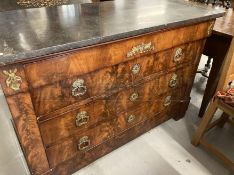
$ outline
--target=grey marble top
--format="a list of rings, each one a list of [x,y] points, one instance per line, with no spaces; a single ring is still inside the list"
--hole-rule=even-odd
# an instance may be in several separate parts
[[[0,65],[10,64],[19,61],[32,59],[35,57],[91,45],[133,36],[149,32],[161,30],[170,28],[204,21],[222,16],[225,12],[220,9],[215,9],[199,7],[182,0],[117,0],[98,3],[87,3],[83,4],[77,3],[53,7],[42,8],[24,9],[1,12],[0,15]]]
[[[15,10],[19,9],[36,8],[44,6],[47,6],[48,4],[44,3],[34,3],[37,2],[43,2],[43,0],[5,0],[0,0],[0,12],[5,11]],[[91,0],[49,0],[55,2],[49,4],[50,6],[55,6],[65,4],[83,3],[90,3],[93,1]],[[49,2],[48,0],[44,0],[45,1]],[[28,3],[25,3],[26,2]]]

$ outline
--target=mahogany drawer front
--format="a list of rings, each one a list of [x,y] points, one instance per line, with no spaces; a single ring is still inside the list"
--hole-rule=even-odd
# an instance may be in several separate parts
[[[205,40],[200,40],[198,41],[192,42],[169,49],[163,52],[160,52],[155,55],[155,60],[159,60],[158,61],[154,63],[154,65],[153,70],[157,70],[156,69],[161,71],[165,70],[169,70],[172,68],[181,66],[181,64],[190,62],[193,63],[196,59],[197,56],[200,55],[204,41]],[[157,65],[160,64],[160,66]]]
[[[177,88],[181,87],[185,87],[190,81],[191,83],[191,77],[193,73],[193,67],[194,66],[190,65],[183,68],[178,69],[170,72],[165,75],[159,77],[159,87],[157,90],[157,94],[160,95],[166,93],[171,90]]]
[[[198,41],[192,42],[176,47],[150,55],[141,57],[119,65],[118,68],[122,71],[117,71],[117,75],[118,79],[122,80],[122,82],[127,82],[127,80],[132,80],[130,81],[136,82],[141,80],[146,77],[151,75],[162,71],[169,70],[175,67],[181,67],[181,64],[190,62],[193,63],[196,59],[197,55],[199,55],[202,47],[202,42],[203,44],[204,40],[200,40]]]
[[[43,60],[31,63],[25,65],[25,71],[30,85],[34,88],[57,82],[62,80],[94,71],[98,69],[115,65],[125,61],[131,60],[138,57],[151,54],[184,44],[193,41],[199,40],[204,38],[208,36],[208,30],[211,23],[204,22],[196,25],[184,27],[167,31],[152,33],[145,35],[123,40],[117,42],[109,43],[77,50],[53,56],[49,56]]]
[[[151,99],[155,97],[157,93],[158,85],[158,78],[154,78],[156,79],[149,80],[137,85],[132,86],[132,87],[121,91],[107,98],[107,104],[108,108],[115,112],[115,114],[118,114],[124,111],[130,110],[132,108],[136,107],[142,103],[145,103],[151,101]]]
[[[60,115],[61,116],[54,116],[57,118],[53,118],[47,121],[44,121],[40,123],[39,124],[41,135],[45,146],[47,146],[55,142],[75,134],[79,134],[88,130],[88,128],[92,127],[96,125],[102,121],[105,121],[110,119],[113,118],[113,114],[110,110],[106,108],[105,104],[105,100],[98,100],[82,106],[81,105],[78,109],[70,111]]]
[[[32,100],[34,104],[35,110],[38,115],[46,114],[56,110],[92,97],[100,95],[107,94],[108,90],[115,89],[118,82],[116,79],[116,67],[109,67],[95,72],[64,80],[51,85],[46,86],[39,88],[33,89],[32,94]]]
[[[114,136],[116,132],[115,130],[116,120],[111,120],[113,121],[104,122],[97,126],[92,129],[90,129],[83,133],[78,135],[74,135],[72,138],[65,140],[60,143],[47,148],[46,151],[50,166],[53,167],[62,162],[71,158],[75,155],[77,154],[81,154],[86,151],[92,148]]]
[[[160,103],[156,103],[152,104],[151,102],[141,103],[137,108],[135,108],[126,112],[124,112],[118,115],[118,121],[116,126],[119,133],[122,132],[127,129],[131,127],[132,127],[140,122],[141,122],[146,119],[154,116],[161,111],[161,107]]]
[[[43,86],[45,87],[35,89],[31,91],[32,100],[36,114],[39,115],[46,114],[53,111],[77,102],[91,97],[91,88],[86,88],[92,86],[92,81],[90,75],[87,74],[82,76],[76,77],[59,82],[48,86]],[[72,86],[77,82],[78,86],[74,87]]]

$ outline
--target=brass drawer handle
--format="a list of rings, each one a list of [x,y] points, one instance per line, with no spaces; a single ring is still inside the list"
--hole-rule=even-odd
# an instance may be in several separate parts
[[[140,64],[135,64],[132,68],[132,72],[134,75],[139,73],[141,68]]]
[[[179,62],[181,59],[184,53],[183,52],[182,48],[178,48],[175,53],[174,58],[174,62]]]
[[[164,106],[169,106],[170,105],[172,101],[171,100],[171,96],[167,96],[165,99],[164,104]]]
[[[136,118],[135,115],[131,114],[130,116],[129,114],[127,121],[128,123],[132,123],[135,119]]]
[[[84,84],[84,80],[82,79],[77,79],[77,80],[73,82],[72,87],[72,95],[75,97],[79,96],[77,97],[79,97],[85,94],[87,90],[87,88]]]
[[[82,151],[86,149],[90,146],[90,142],[91,142],[88,136],[82,136],[84,137],[80,138],[78,146],[78,148],[81,152]]]
[[[148,43],[142,43],[132,48],[127,54],[127,56],[128,58],[134,56],[138,54],[150,52],[154,50],[155,49],[154,45],[150,42]]]
[[[88,116],[86,111],[81,111],[81,112],[77,114],[76,119],[76,126],[79,127],[88,123],[89,119],[89,116]]]
[[[177,74],[174,73],[171,78],[169,82],[169,87],[173,88],[176,87],[178,79],[178,78]]]
[[[133,93],[132,93],[129,99],[130,99],[130,101],[134,102],[135,101],[139,98],[139,94],[135,92]]]

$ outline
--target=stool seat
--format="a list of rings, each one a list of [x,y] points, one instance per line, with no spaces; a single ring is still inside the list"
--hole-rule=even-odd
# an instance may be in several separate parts
[[[234,88],[229,88],[228,90],[223,92],[224,91],[218,91],[215,98],[217,98],[224,102],[225,103],[233,107],[234,107]],[[234,83],[234,80],[233,81]]]

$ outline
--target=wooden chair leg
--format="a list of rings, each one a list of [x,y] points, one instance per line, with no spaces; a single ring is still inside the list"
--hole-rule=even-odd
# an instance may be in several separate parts
[[[234,162],[227,157],[221,152],[211,144],[206,141],[205,139],[201,139],[200,142],[201,145],[203,146],[209,151],[222,161],[223,161],[223,163],[227,165],[233,172],[234,170]]]
[[[223,128],[224,124],[228,121],[229,117],[226,113],[223,113],[221,117],[221,120],[218,125],[220,128]]]
[[[197,130],[195,133],[194,137],[193,135],[192,144],[195,146],[197,146],[199,143],[206,130],[214,115],[217,109],[217,102],[215,99],[215,101],[210,103],[205,113]]]

